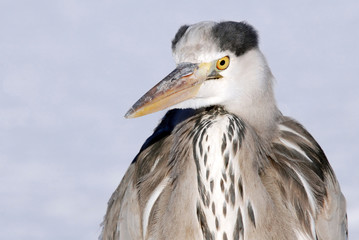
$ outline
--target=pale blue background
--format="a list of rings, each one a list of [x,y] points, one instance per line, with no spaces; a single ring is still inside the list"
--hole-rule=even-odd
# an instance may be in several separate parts
[[[143,142],[158,122],[164,112],[128,121],[122,117],[130,106],[153,85],[173,69],[174,65],[170,50],[170,43],[179,26],[205,20],[246,20],[257,28],[260,34],[260,45],[276,77],[276,91],[278,103],[283,113],[296,118],[315,136],[325,151],[337,175],[348,202],[348,213],[351,239],[359,239],[359,163],[357,158],[359,129],[359,53],[358,49],[359,33],[359,1],[354,1],[239,1],[168,1],[54,0],[0,0],[0,239],[96,239],[100,232],[99,225],[105,212],[107,201]]]

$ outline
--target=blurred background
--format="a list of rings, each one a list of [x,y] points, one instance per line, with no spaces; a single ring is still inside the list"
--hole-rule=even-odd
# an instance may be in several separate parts
[[[146,91],[170,72],[175,66],[171,55],[170,42],[181,25],[206,20],[223,20],[246,21],[255,26],[260,35],[260,45],[276,78],[276,93],[278,104],[283,113],[299,120],[319,142],[326,153],[335,171],[347,200],[350,234],[351,239],[359,239],[359,163],[356,156],[359,148],[359,65],[359,2],[354,0],[331,2],[322,0],[314,1],[200,1],[186,0],[182,1],[68,0],[16,0],[0,0],[0,239],[97,239],[109,198],[145,139],[149,136],[164,112],[154,114],[136,119],[127,120],[122,117],[130,106]]]

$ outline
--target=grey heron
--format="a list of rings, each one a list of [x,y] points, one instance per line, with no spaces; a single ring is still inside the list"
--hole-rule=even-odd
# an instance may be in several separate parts
[[[165,109],[170,109],[151,135],[145,142],[124,176],[120,184],[109,200],[107,212],[104,218],[101,239],[224,239],[257,239],[301,239],[310,240],[347,239],[346,202],[334,173],[323,151],[314,138],[295,120],[281,114],[277,107],[272,87],[273,77],[265,58],[258,47],[258,38],[256,30],[245,22],[201,22],[196,24],[181,26],[172,42],[172,49],[177,68],[141,97],[126,114],[127,118],[137,117]]]

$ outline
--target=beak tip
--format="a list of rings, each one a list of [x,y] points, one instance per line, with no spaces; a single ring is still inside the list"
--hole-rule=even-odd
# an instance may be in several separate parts
[[[132,108],[128,111],[127,112],[124,116],[127,120],[128,119],[133,118],[133,113],[134,113],[132,109]]]

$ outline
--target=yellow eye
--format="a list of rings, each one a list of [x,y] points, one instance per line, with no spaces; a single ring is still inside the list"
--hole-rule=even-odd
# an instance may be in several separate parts
[[[225,70],[229,65],[230,60],[228,56],[226,56],[222,58],[217,61],[216,66],[218,70]]]

